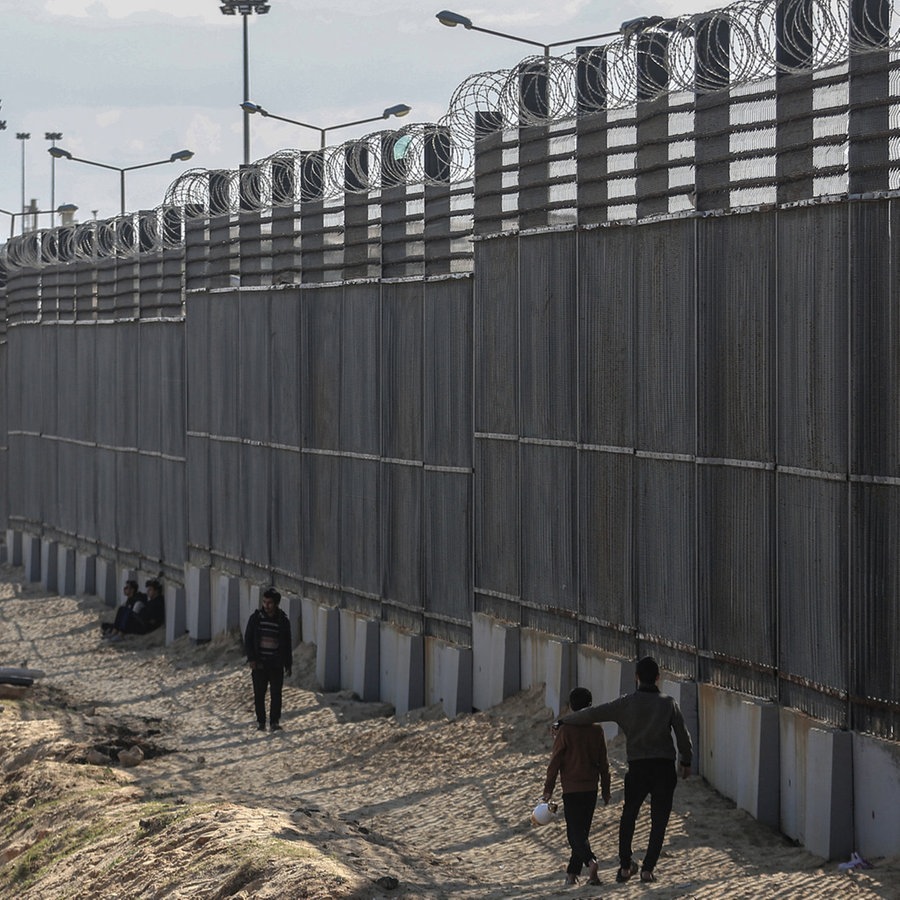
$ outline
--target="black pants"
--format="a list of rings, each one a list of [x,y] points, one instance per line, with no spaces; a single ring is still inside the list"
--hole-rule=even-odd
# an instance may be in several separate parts
[[[583,866],[587,866],[595,857],[590,847],[589,836],[598,793],[598,791],[572,792],[563,794],[564,811],[566,824],[567,839],[572,851],[566,872],[576,876],[580,874]]]
[[[282,703],[282,691],[284,676],[284,668],[278,665],[268,665],[258,662],[252,671],[252,677],[256,718],[260,725],[265,725],[266,719],[266,710],[265,701],[267,687],[270,691],[270,710],[269,721],[272,726],[280,722]]]
[[[619,830],[619,855],[621,868],[628,868],[632,859],[632,843],[637,817],[642,804],[649,793],[651,804],[651,826],[647,850],[643,860],[642,868],[652,872],[659,858],[673,802],[674,791],[677,784],[677,774],[674,761],[667,759],[645,759],[629,761],[628,771],[624,780],[624,801]]]

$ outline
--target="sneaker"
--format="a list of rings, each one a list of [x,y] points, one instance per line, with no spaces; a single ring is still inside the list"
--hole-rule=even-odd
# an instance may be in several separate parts
[[[264,722],[259,722],[257,728],[258,731],[265,731],[266,727]]]
[[[276,722],[277,723],[272,723],[271,727],[271,731],[273,732],[283,730],[281,725],[280,724]]]
[[[588,868],[589,872],[588,885],[599,885],[601,882],[598,873],[598,864],[596,859],[590,862]]]
[[[577,885],[577,877],[573,874],[567,873],[565,881],[566,885]]]
[[[642,869],[640,874],[640,878],[641,882],[649,883],[657,881],[654,874],[651,870]]]
[[[632,861],[628,867],[620,867],[616,875],[616,882],[621,883],[628,881],[630,878],[638,872],[638,865]]]

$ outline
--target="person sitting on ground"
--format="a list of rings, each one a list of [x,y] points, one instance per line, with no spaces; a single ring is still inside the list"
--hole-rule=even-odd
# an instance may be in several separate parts
[[[129,579],[123,589],[127,599],[118,609],[113,623],[102,623],[103,638],[114,641],[121,640],[126,633],[145,634],[159,627],[164,619],[164,601],[161,583],[156,579],[151,579],[146,582],[148,593],[139,592],[137,580]]]
[[[589,885],[600,884],[597,869],[597,859],[591,849],[589,837],[598,795],[598,781],[601,786],[604,805],[609,804],[611,788],[610,771],[604,732],[601,724],[586,728],[561,728],[557,730],[547,771],[542,800],[547,803],[551,798],[558,774],[562,783],[564,811],[567,835],[571,853],[567,868],[566,884],[574,885],[584,866],[589,870]],[[576,687],[569,694],[569,708],[576,711],[590,707],[592,703],[592,694],[586,687]]]

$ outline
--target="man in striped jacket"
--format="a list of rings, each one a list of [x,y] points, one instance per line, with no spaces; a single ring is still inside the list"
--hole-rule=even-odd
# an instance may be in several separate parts
[[[263,593],[262,606],[250,616],[245,630],[244,645],[248,663],[252,671],[255,710],[259,730],[264,731],[266,727],[266,693],[268,688],[270,695],[269,722],[272,731],[281,730],[282,690],[285,672],[290,677],[293,662],[291,628],[289,618],[280,608],[281,595],[273,586]]]

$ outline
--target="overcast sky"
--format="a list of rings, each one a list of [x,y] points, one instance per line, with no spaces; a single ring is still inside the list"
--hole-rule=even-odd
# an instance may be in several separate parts
[[[8,126],[0,135],[0,209],[21,210],[23,142],[25,146],[25,194],[43,209],[50,207],[51,169],[46,132],[63,132],[58,145],[83,158],[123,167],[164,159],[183,147],[196,153],[193,159],[133,172],[127,176],[127,209],[152,208],[161,203],[167,186],[187,167],[234,168],[242,162],[242,17],[221,15],[218,0],[0,0],[0,117]],[[271,112],[324,127],[380,114],[385,107],[404,102],[414,110],[402,123],[436,121],[445,111],[455,88],[471,73],[508,68],[530,52],[526,45],[480,33],[441,26],[434,14],[447,7],[468,16],[476,25],[540,41],[553,42],[616,30],[622,21],[642,15],[696,12],[727,5],[703,0],[515,0],[385,0],[270,0],[271,12],[250,18],[250,98]],[[76,203],[79,220],[116,215],[119,205],[119,174],[62,159],[56,163],[55,204]],[[312,148],[318,145],[319,133],[256,116],[251,119],[251,160],[284,148]],[[329,133],[329,145],[378,129],[378,124]],[[31,140],[17,141],[16,132],[30,132]],[[0,226],[7,235],[10,221],[3,215]]]

